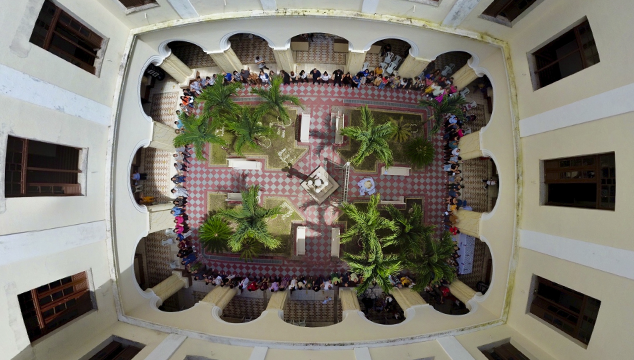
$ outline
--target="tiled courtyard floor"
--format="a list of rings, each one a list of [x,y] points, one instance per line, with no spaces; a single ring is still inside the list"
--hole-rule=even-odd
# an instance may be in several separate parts
[[[186,186],[190,195],[187,211],[192,229],[198,228],[207,216],[207,194],[211,192],[237,192],[248,186],[257,184],[262,187],[264,197],[270,196],[285,197],[306,220],[303,225],[308,227],[306,242],[306,255],[301,257],[289,256],[266,257],[247,263],[236,257],[203,254],[208,266],[236,274],[275,275],[326,275],[335,269],[343,269],[343,263],[330,257],[331,243],[330,227],[342,225],[336,222],[340,212],[335,205],[342,200],[342,188],[338,190],[320,206],[300,186],[302,179],[295,177],[289,179],[286,172],[270,170],[263,166],[261,171],[239,171],[226,167],[212,167],[205,161],[193,160],[187,175]],[[293,167],[306,177],[319,165],[324,166],[341,187],[344,183],[343,171],[335,166],[346,162],[338,154],[334,145],[335,128],[330,118],[331,111],[347,107],[352,108],[367,104],[375,111],[383,110],[421,113],[426,124],[427,110],[415,106],[421,93],[389,89],[380,90],[374,87],[355,89],[305,84],[286,86],[283,91],[299,96],[312,116],[310,131],[310,143],[299,143],[310,149]],[[400,196],[408,198],[423,198],[426,222],[436,225],[441,225],[444,203],[446,175],[442,170],[442,138],[438,135],[433,142],[438,151],[434,164],[423,170],[415,171],[408,177],[379,175],[378,170],[372,173],[351,171],[349,185],[348,202],[367,201],[369,196],[360,196],[356,183],[364,177],[373,177],[377,191],[385,200]],[[159,121],[168,122],[170,105],[163,102],[174,100],[172,96],[154,96],[152,114],[160,117]],[[470,203],[483,203],[477,207],[487,207],[486,193],[482,191],[475,199],[467,198]],[[238,93],[238,99],[245,103],[254,101],[247,88]],[[473,178],[473,190],[481,187],[480,178]],[[192,238],[196,248],[201,251],[196,232]],[[166,258],[163,266],[167,267],[172,258]],[[472,164],[481,172],[482,164]],[[152,249],[146,244],[148,256]],[[153,266],[147,269],[151,276]],[[472,160],[483,164],[487,161]],[[468,180],[471,175],[465,171]]]

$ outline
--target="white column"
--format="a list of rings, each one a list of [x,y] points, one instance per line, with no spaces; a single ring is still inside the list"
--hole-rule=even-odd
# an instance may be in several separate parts
[[[447,336],[439,339],[437,341],[443,349],[452,360],[475,360],[475,358],[459,343],[455,337],[451,336]]]
[[[480,221],[482,216],[482,213],[466,210],[460,210],[456,211],[457,218],[458,216],[458,221],[457,225],[461,233],[472,236],[478,238],[480,237],[479,230]]]
[[[174,152],[175,150],[173,143],[174,138],[176,137],[175,128],[169,126],[155,121],[154,120],[153,125],[152,139],[149,145],[150,147],[170,152]],[[173,117],[176,118],[176,116]]]
[[[361,70],[365,61],[366,52],[362,51],[349,51],[346,58],[346,72],[350,72],[352,76]]]
[[[174,216],[169,212],[174,205],[170,203],[162,204],[152,205],[147,207],[148,211],[149,219],[149,233],[151,233],[164,230],[169,228],[173,228],[175,224],[174,221]]]
[[[372,358],[367,347],[363,347],[361,348],[354,348],[354,350],[355,360],[372,360]]]
[[[187,337],[183,335],[174,334],[170,334],[144,359],[149,360],[169,360],[171,357],[178,349],[181,345],[187,338]]]
[[[192,77],[194,74],[193,70],[191,69],[173,54],[168,55],[159,66],[164,70],[177,81],[180,83],[186,83],[190,77]]]
[[[180,289],[189,287],[189,279],[183,277],[180,271],[173,271],[171,276],[161,282],[150,289],[149,290],[157,296],[156,305],[157,307],[161,305],[167,299],[178,292]]]
[[[483,154],[481,147],[481,142],[480,131],[478,131],[467,135],[463,137],[459,140],[460,155],[463,160],[467,160],[481,157]]]
[[[469,62],[460,69],[451,75],[454,79],[454,85],[460,90],[462,89],[478,78],[479,76],[469,64],[472,60],[470,58]]]
[[[185,19],[188,18],[194,18],[199,17],[199,15],[189,0],[167,0],[181,18]]]
[[[238,71],[239,73],[243,66],[241,62],[235,53],[231,48],[224,51],[214,52],[210,52],[209,54],[217,65],[225,72],[230,73],[228,72]]]
[[[282,69],[288,72],[295,70],[295,61],[293,55],[293,51],[289,48],[287,49],[274,49],[273,51],[276,62],[277,67],[277,71],[282,70]]]
[[[370,14],[375,14],[378,7],[379,1],[380,0],[364,0],[362,6],[361,12],[363,13]]]
[[[549,234],[527,230],[520,230],[520,247],[588,267],[630,279],[634,281],[634,251],[616,248],[607,246]]]
[[[254,347],[251,354],[249,358],[249,360],[265,360],[268,351],[268,347]]]
[[[477,5],[481,0],[457,0],[445,18],[442,23],[443,26],[451,27],[455,27],[459,26],[472,11]]]
[[[399,76],[407,78],[412,78],[417,76],[421,74],[425,69],[430,62],[429,60],[420,58],[414,57],[410,54],[408,55],[400,66],[398,70]]]
[[[277,10],[276,0],[260,0],[262,7],[263,10],[266,11],[273,11]]]

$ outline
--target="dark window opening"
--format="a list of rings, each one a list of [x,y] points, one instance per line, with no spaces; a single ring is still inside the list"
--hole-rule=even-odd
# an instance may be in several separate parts
[[[530,359],[526,356],[511,344],[510,343],[506,343],[486,350],[481,350],[485,357],[490,360],[528,360]]]
[[[537,276],[537,286],[534,292],[535,296],[531,304],[530,312],[537,316],[576,339],[587,345],[589,343],[598,314],[601,303],[602,302],[598,300],[566,287]]]
[[[87,360],[131,360],[142,350],[144,346],[142,344],[134,343],[128,340],[121,339],[121,341],[117,340],[113,340],[109,343],[106,346],[91,357]]]
[[[18,295],[18,299],[23,317],[30,340],[32,342],[91,310],[95,308],[91,296],[87,280],[87,272],[82,272],[23,293]]]
[[[509,24],[525,11],[529,7],[537,0],[495,0],[487,8],[482,14],[504,21],[508,22]]]
[[[58,196],[81,195],[81,185],[77,182],[80,173],[79,166],[80,150],[76,148],[8,136],[5,170],[5,197],[38,196]]]
[[[535,72],[539,83],[538,88],[544,87],[573,74],[593,65],[599,63],[600,59],[594,38],[588,21],[587,20],[559,37],[540,49],[533,53],[536,68]]]
[[[95,63],[99,51],[102,45],[103,39],[50,1],[46,0],[41,10],[31,35],[30,42],[93,74],[96,72]]]
[[[615,162],[614,153],[603,154],[564,158],[544,161],[544,181],[547,187],[547,198],[546,205],[615,210],[616,185]]]
[[[120,3],[128,9],[130,9],[150,4],[156,4],[156,0],[119,0]]]

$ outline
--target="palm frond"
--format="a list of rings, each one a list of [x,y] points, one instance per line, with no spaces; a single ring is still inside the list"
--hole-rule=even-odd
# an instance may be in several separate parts
[[[356,154],[350,159],[351,164],[358,165],[368,156],[375,154],[379,160],[385,163],[387,167],[391,166],[393,162],[393,156],[388,141],[394,132],[394,125],[390,120],[383,124],[375,125],[375,121],[371,112],[366,105],[360,108],[361,126],[349,126],[341,130],[341,134],[359,142],[360,144]]]

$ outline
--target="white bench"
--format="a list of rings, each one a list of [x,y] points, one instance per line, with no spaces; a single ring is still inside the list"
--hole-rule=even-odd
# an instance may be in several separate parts
[[[228,159],[228,166],[234,168],[238,169],[255,170],[261,170],[261,166],[262,166],[261,162],[252,160],[240,159]]]
[[[225,200],[225,201],[230,202],[241,202],[242,200],[242,198],[241,193],[227,193],[227,197]]]
[[[300,255],[305,255],[305,247],[306,229],[308,229],[304,226],[298,226],[296,232],[296,244],[295,255],[299,256]]]
[[[301,116],[300,140],[300,141],[305,143],[309,142],[310,126],[311,116],[309,112],[303,112]]]
[[[393,166],[386,169],[384,165],[381,169],[381,174],[385,175],[396,176],[410,176],[411,174],[411,168],[409,167],[403,167]]]
[[[404,196],[400,196],[395,200],[385,200],[381,199],[380,204],[389,205],[406,205]]]
[[[344,127],[344,115],[338,112],[335,114],[336,113],[331,113],[331,119],[335,119],[335,126],[336,130],[335,137],[335,144],[339,145],[344,143],[343,142],[343,135],[341,135],[341,131]]]
[[[332,236],[331,247],[331,256],[339,258],[340,250],[340,228],[336,227],[335,227],[331,229]]]

